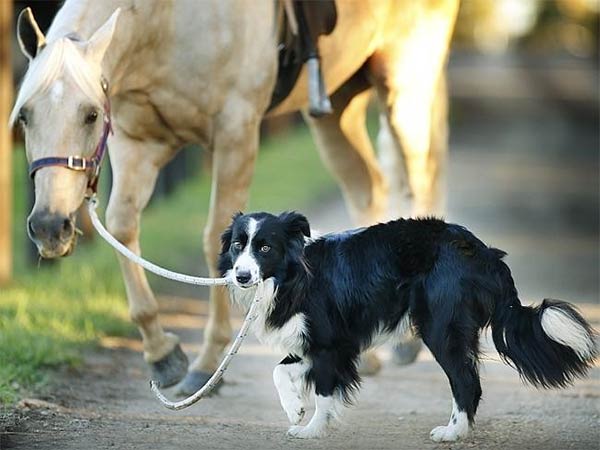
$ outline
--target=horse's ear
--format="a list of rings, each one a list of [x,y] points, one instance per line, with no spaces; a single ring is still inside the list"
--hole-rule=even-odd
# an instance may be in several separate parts
[[[34,18],[31,8],[28,7],[21,11],[18,17],[17,24],[17,37],[22,52],[30,62],[45,45],[46,41],[45,37]]]
[[[86,54],[88,55],[99,64],[100,64],[111,42],[115,29],[117,20],[122,8],[117,8],[109,18],[89,39],[86,44]]]

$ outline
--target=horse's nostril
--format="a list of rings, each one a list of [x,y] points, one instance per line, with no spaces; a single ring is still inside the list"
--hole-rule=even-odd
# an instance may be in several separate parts
[[[30,237],[34,238],[36,234],[32,221],[29,219],[27,222],[28,232]]]
[[[65,218],[63,221],[62,226],[62,233],[61,233],[63,237],[67,237],[71,235],[72,234],[74,230],[73,223],[69,218]]]

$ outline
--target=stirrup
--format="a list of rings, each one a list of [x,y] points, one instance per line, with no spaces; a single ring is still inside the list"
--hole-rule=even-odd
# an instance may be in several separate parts
[[[313,117],[317,118],[332,113],[332,106],[326,90],[321,70],[319,59],[317,55],[311,55],[306,61],[308,77],[309,114]]]

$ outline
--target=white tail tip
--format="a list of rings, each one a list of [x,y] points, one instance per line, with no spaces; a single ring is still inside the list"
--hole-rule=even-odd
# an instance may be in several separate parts
[[[548,337],[556,342],[569,347],[583,360],[591,358],[595,353],[595,343],[592,335],[574,318],[566,311],[556,307],[549,307],[542,312],[541,325],[545,333]]]

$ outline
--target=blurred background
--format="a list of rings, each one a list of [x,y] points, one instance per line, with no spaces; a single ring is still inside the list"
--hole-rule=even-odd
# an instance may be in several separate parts
[[[466,225],[488,244],[505,250],[524,303],[553,297],[590,305],[599,302],[599,3],[595,0],[464,0],[461,5],[448,66],[450,102],[450,142],[447,219]],[[0,403],[14,399],[18,392],[44,382],[44,367],[78,363],[82,348],[107,336],[137,336],[129,320],[120,272],[112,251],[83,223],[85,235],[73,256],[59,261],[41,261],[25,235],[25,219],[33,201],[20,134],[15,129],[10,173],[11,211],[0,211],[11,228],[0,232],[0,252],[10,256],[11,271],[5,271],[0,294]],[[251,196],[250,209],[275,211],[294,209],[304,212],[315,227],[325,231],[351,227],[338,188],[319,160],[309,133],[298,114],[264,122],[261,149]],[[206,156],[201,148],[189,147],[165,168],[143,222],[142,245],[146,257],[162,266],[193,274],[206,274],[201,245],[202,228],[206,218],[209,190]],[[46,30],[61,2],[50,1],[14,1],[13,29],[19,11],[29,5],[42,29]],[[206,291],[150,277],[151,283],[162,299],[178,297],[206,299]],[[27,67],[13,36],[10,62],[16,86]],[[110,170],[105,167],[99,196],[106,201],[110,187]],[[369,125],[373,137],[377,131],[377,110],[373,104]],[[2,28],[0,38],[5,39],[9,30]],[[0,101],[7,104],[6,94]]]

